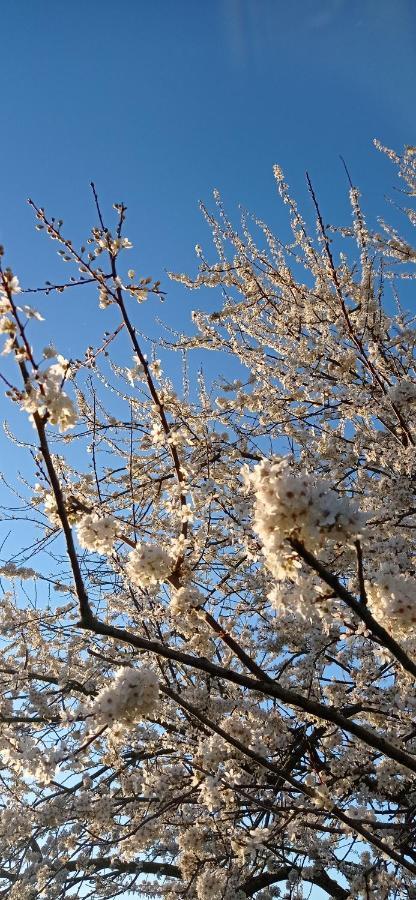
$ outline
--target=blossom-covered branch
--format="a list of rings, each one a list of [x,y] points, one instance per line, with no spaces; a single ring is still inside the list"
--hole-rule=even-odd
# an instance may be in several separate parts
[[[1,768],[0,895],[15,900],[69,900],[80,893],[104,900],[122,895],[193,900],[302,900],[313,885],[338,900],[411,900],[416,870],[415,528],[416,333],[414,317],[396,304],[402,279],[414,278],[413,209],[404,209],[404,236],[383,221],[368,225],[357,189],[350,183],[351,221],[330,227],[308,175],[306,197],[315,226],[311,228],[292,197],[279,166],[274,168],[276,186],[288,214],[293,237],[285,244],[263,221],[244,212],[236,229],[215,192],[216,213],[202,205],[217,256],[197,245],[197,275],[173,275],[170,291],[214,288],[213,304],[193,313],[188,334],[170,332],[169,340],[144,335],[141,304],[158,304],[168,292],[123,261],[136,252],[125,232],[127,207],[117,202],[111,224],[92,184],[95,224],[81,247],[66,236],[64,224],[30,200],[37,228],[51,239],[71,275],[24,289],[10,268],[0,264],[1,382],[11,406],[5,434],[16,444],[1,479],[0,607],[0,762]],[[67,295],[90,305],[88,347],[76,335],[76,358],[69,358],[64,327],[58,351],[46,332],[51,299],[58,294],[64,315]],[[416,193],[416,154],[411,146],[400,155],[381,147],[393,161],[410,197]],[[215,379],[202,373],[200,351],[216,353]]]

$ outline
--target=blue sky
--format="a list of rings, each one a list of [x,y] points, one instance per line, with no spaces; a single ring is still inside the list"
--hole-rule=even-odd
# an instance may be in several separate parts
[[[366,206],[378,209],[394,177],[389,163],[371,148],[373,136],[397,147],[415,141],[414,88],[416,81],[416,9],[412,0],[202,0],[103,0],[99,3],[19,0],[2,6],[2,127],[0,183],[0,237],[24,283],[44,282],[56,255],[32,231],[30,212],[24,202],[29,195],[57,216],[62,216],[71,235],[81,236],[93,222],[88,181],[94,179],[106,204],[123,199],[129,206],[128,232],[135,244],[135,267],[156,276],[166,268],[194,268],[193,244],[209,241],[197,207],[198,198],[209,200],[213,187],[221,189],[229,209],[240,202],[279,227],[283,215],[275,196],[271,172],[274,161],[283,167],[297,194],[305,197],[304,170],[309,168],[327,216],[348,215],[345,179],[337,154],[345,156],[355,181],[364,187]]]
[[[413,0],[241,0],[102,0],[98,3],[16,0],[1,5],[2,135],[0,146],[0,242],[6,246],[7,259],[25,286],[35,286],[60,273],[54,247],[34,232],[27,196],[64,221],[68,235],[80,243],[95,220],[89,188],[91,178],[97,183],[104,206],[123,199],[129,206],[127,233],[135,245],[128,262],[140,274],[164,278],[164,269],[195,271],[194,244],[209,246],[209,234],[198,209],[198,199],[209,201],[213,187],[219,188],[230,211],[240,203],[267,220],[278,231],[285,219],[275,193],[271,166],[278,161],[305,209],[310,208],[303,177],[306,167],[311,174],[326,220],[349,220],[346,180],[338,155],[344,155],[355,182],[362,187],[364,204],[372,217],[383,208],[384,195],[395,181],[391,164],[371,147],[374,136],[393,147],[416,143],[414,101],[416,78],[416,7]],[[109,325],[97,319],[97,304],[91,294],[45,300],[41,309],[49,318],[61,352],[74,356]],[[197,298],[168,283],[169,303],[155,311],[171,323],[185,324]],[[140,307],[144,329],[156,334],[152,308]],[[2,459],[11,459],[7,442],[0,438]],[[6,403],[0,397],[1,419],[5,417]],[[47,342],[39,330],[40,347]]]

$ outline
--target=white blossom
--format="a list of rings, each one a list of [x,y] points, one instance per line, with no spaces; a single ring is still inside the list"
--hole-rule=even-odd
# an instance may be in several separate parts
[[[110,684],[103,687],[88,708],[87,714],[93,718],[94,727],[105,724],[110,725],[116,722],[121,722],[127,724],[137,722],[142,718],[152,714],[157,705],[159,693],[158,679],[153,671],[144,667],[137,669],[126,667],[120,669]]]
[[[130,581],[139,587],[146,587],[155,585],[160,582],[164,581],[170,573],[172,566],[172,559],[169,553],[160,546],[153,544],[138,544],[134,550],[129,554],[125,568],[126,574]]]
[[[368,594],[372,611],[376,619],[388,627],[392,627],[395,633],[406,633],[415,629],[416,621],[416,587],[415,580],[402,574],[393,574],[386,572],[378,574],[368,585]]]
[[[112,548],[117,536],[117,526],[113,516],[101,516],[95,512],[82,517],[77,526],[77,534],[78,540],[81,546],[89,550],[105,554],[111,553]]]
[[[63,382],[68,373],[69,362],[59,355],[57,363],[37,375],[27,386],[20,403],[22,409],[30,414],[32,418],[35,412],[42,416],[47,415],[49,422],[53,425],[57,425],[61,433],[74,428],[77,422],[77,413],[73,402],[70,398],[62,389]]]
[[[296,537],[312,550],[321,546],[326,538],[350,540],[359,536],[363,527],[364,517],[347,498],[339,497],[327,481],[317,480],[310,476],[293,474],[285,461],[278,458],[262,460],[251,473],[246,468],[243,473],[247,484],[255,490],[255,528],[261,540],[268,565],[277,578],[297,565],[296,557],[284,543],[287,537]]]

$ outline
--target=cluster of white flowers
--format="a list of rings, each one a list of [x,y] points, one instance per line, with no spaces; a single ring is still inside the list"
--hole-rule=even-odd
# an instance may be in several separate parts
[[[15,339],[17,328],[16,321],[8,314],[12,313],[12,307],[9,298],[9,294],[13,294],[20,293],[21,289],[17,277],[7,268],[3,274],[5,285],[0,284],[0,334],[6,335],[7,339],[3,347],[2,355],[6,355],[16,349]]]
[[[272,606],[279,615],[283,615],[290,609],[291,614],[299,618],[301,622],[308,623],[309,628],[317,623],[317,616],[324,617],[328,608],[323,602],[323,597],[325,593],[325,587],[313,573],[300,571],[296,579],[288,585],[281,582],[275,583],[268,594],[268,598]],[[323,627],[323,621],[320,626]]]
[[[270,838],[270,828],[261,828],[259,827],[246,832],[239,833],[237,837],[231,841],[232,848],[237,857],[244,863],[254,855],[257,851],[263,847],[265,842]]]
[[[241,743],[245,746],[249,746],[252,738],[252,733],[250,728],[237,712],[223,719],[220,724],[221,728],[229,734],[233,738]]]
[[[87,819],[90,814],[94,798],[94,795],[92,791],[85,790],[81,790],[78,794],[73,800],[72,807],[74,811],[79,817],[82,820]]]
[[[44,501],[44,512],[47,517],[54,526],[61,527],[61,522],[56,501],[55,495],[51,492],[46,495]],[[71,514],[73,515],[68,515],[68,520],[70,524],[74,524],[76,517],[75,513]]]
[[[107,796],[99,796],[98,802],[95,802],[90,812],[91,815],[95,824],[104,827],[112,822],[114,811],[113,804],[111,798]]]
[[[65,485],[61,483],[61,491],[69,524],[73,526],[79,522],[84,516],[82,508],[83,502],[85,498],[80,490],[71,485]],[[36,506],[39,502],[43,502],[44,508],[44,512],[47,517],[54,526],[61,527],[61,521],[54,493],[52,492],[45,493],[44,489],[41,485],[37,485],[34,490]]]
[[[95,256],[99,255],[104,251],[108,251],[115,256],[123,249],[130,249],[133,245],[127,237],[114,237],[109,231],[101,232],[97,229],[94,229],[94,236],[96,237],[97,245],[94,251]]]
[[[0,300],[0,313],[4,313],[0,315],[0,334],[4,334],[13,337],[15,333],[16,329],[16,325],[14,321],[6,315],[3,314],[7,311],[7,302],[9,301]]]
[[[397,381],[389,390],[388,395],[391,401],[399,407],[405,410],[408,406],[416,403],[416,386],[412,381],[408,381],[404,380]]]
[[[21,288],[17,276],[13,275],[12,271],[10,269],[6,269],[3,273],[3,277],[6,285],[7,286],[7,290],[1,286],[0,289],[0,302],[8,303],[7,291],[11,294],[16,294],[21,292]]]
[[[218,776],[206,776],[199,788],[199,802],[211,813],[219,809],[224,799],[224,788]]]
[[[139,669],[124,667],[119,670],[111,683],[103,688],[92,702],[87,711],[88,715],[93,717],[94,725],[112,725],[115,721],[127,724],[132,723],[151,714],[156,706],[159,694],[159,686],[157,677],[153,670],[143,667]]]
[[[394,630],[404,634],[414,629],[416,622],[416,611],[415,584],[414,580],[400,574],[392,574],[388,572],[383,572],[367,586],[367,591],[371,608],[376,619],[390,627],[394,625]]]
[[[168,552],[158,545],[148,544],[138,544],[134,550],[130,553],[125,567],[126,575],[133,584],[139,587],[147,587],[152,586],[164,581],[169,574],[172,568],[172,559]]]
[[[201,592],[194,588],[190,587],[182,587],[177,590],[173,591],[170,600],[170,611],[172,616],[180,618],[194,614],[198,608],[202,607],[205,599]]]
[[[99,308],[104,309],[114,303],[114,299],[104,286],[101,286],[99,292]]]
[[[226,758],[228,751],[228,745],[225,740],[215,735],[212,735],[201,741],[198,750],[198,754],[203,762],[204,767],[213,771],[216,771]]]
[[[364,517],[347,499],[339,496],[325,480],[316,481],[311,475],[293,475],[287,462],[281,458],[263,459],[252,472],[244,466],[243,474],[246,484],[254,489],[256,497],[254,522],[255,528],[262,542],[267,564],[276,578],[284,577],[297,563],[294,555],[284,543],[285,539],[291,536],[300,540],[311,550],[322,545],[325,537],[350,539],[359,535],[363,528]]]
[[[68,373],[69,363],[64,357],[58,355],[58,362],[48,368],[43,372],[38,372],[35,378],[27,385],[26,390],[21,399],[21,408],[32,416],[36,412],[43,416],[47,414],[50,423],[59,427],[61,433],[75,427],[77,420],[77,415],[74,404],[67,394],[61,388]]]
[[[15,579],[26,580],[32,580],[38,578],[38,573],[30,567],[18,567],[15,563],[9,562],[0,567],[0,576],[3,576],[11,580]]]
[[[202,655],[211,657],[215,649],[215,645],[209,636],[203,608],[205,601],[203,594],[196,589],[188,586],[173,590],[170,601],[170,612],[173,618],[178,624],[179,630],[187,638],[190,648]]]
[[[188,826],[187,830],[181,833],[178,839],[178,845],[181,851],[187,851],[195,855],[203,856],[206,845],[206,834],[204,829],[199,824]]]
[[[156,446],[163,446],[166,441],[166,435],[161,423],[160,422],[156,422],[152,424],[152,425],[149,437],[149,444]]]
[[[104,516],[100,517],[97,513],[94,513],[83,516],[77,527],[77,534],[78,540],[81,546],[89,550],[104,554],[110,553],[117,536],[116,523],[112,516]]]
[[[223,870],[219,869],[210,869],[206,868],[198,878],[196,884],[198,900],[243,900],[245,894],[237,889],[236,879]]]
[[[58,766],[62,758],[62,751],[60,746],[46,750],[42,744],[29,735],[22,735],[15,741],[9,741],[7,745],[2,747],[0,751],[3,764],[7,764],[16,774],[20,774],[30,781],[34,779],[40,784],[48,784],[56,775]]]

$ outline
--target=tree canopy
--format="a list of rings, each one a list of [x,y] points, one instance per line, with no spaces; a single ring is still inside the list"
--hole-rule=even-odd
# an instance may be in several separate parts
[[[416,254],[408,237],[415,222],[416,149],[408,146],[401,155],[379,147],[391,157],[401,179],[399,203],[405,237],[384,221],[368,227],[358,191],[350,182],[351,221],[339,227],[327,225],[310,178],[306,184],[316,227],[308,227],[277,166],[274,179],[289,216],[291,239],[283,242],[259,219],[244,213],[236,229],[215,194],[216,213],[202,207],[213,236],[216,258],[197,245],[198,273],[170,276],[193,290],[215,288],[211,310],[195,312],[188,331],[160,339],[161,352],[141,333],[140,306],[164,295],[167,286],[127,267],[135,253],[125,233],[126,207],[117,203],[110,223],[92,184],[96,223],[82,248],[69,239],[62,223],[30,200],[37,229],[52,238],[72,274],[40,288],[23,288],[2,250],[0,313],[2,385],[10,403],[23,412],[6,429],[27,463],[7,505],[3,488],[2,527],[20,549],[8,557],[8,539],[2,543],[0,642],[0,896],[16,900],[129,897],[198,900],[228,900],[323,897],[388,899],[416,897],[416,677],[415,640],[416,419],[415,318],[399,301],[404,280],[413,279]],[[49,296],[85,291],[103,321],[103,339],[77,360],[65,357],[65,334],[58,349],[46,342]],[[188,377],[187,359],[213,352],[219,377]],[[115,330],[105,330],[108,306],[118,316]],[[33,427],[22,433],[25,414]]]

